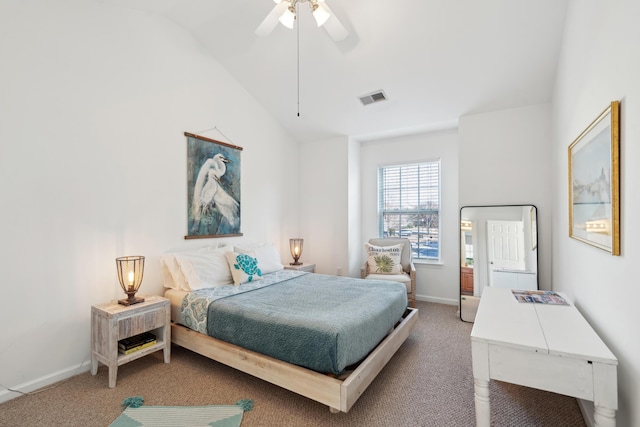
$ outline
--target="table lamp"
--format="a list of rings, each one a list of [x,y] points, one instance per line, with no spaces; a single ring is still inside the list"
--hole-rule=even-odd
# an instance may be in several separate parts
[[[144,298],[134,297],[141,284],[143,276],[144,266],[144,256],[124,256],[116,259],[118,278],[123,291],[127,294],[128,298],[119,300],[118,303],[126,306],[144,302]]]
[[[294,262],[289,264],[292,265],[302,265],[302,263],[298,261],[301,256],[303,245],[303,241],[305,241],[301,238],[292,238],[294,239],[290,239],[290,248],[291,254],[294,260]]]

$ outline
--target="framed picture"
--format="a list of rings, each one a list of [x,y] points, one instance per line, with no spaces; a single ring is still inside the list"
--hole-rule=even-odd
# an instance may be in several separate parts
[[[604,250],[614,255],[620,255],[620,225],[619,148],[619,101],[613,101],[578,137],[568,148],[569,171],[569,213],[570,237]]]
[[[233,145],[185,132],[187,139],[187,233],[184,239],[240,236],[241,213],[240,183],[241,160],[240,155],[243,148]]]

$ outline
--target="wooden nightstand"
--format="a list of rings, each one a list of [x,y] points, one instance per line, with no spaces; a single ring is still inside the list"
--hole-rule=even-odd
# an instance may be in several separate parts
[[[305,272],[315,273],[316,266],[317,265],[313,264],[302,263],[301,265],[294,265],[286,264],[284,265],[284,269],[290,270],[307,271]]]
[[[99,361],[109,367],[109,387],[113,388],[116,384],[117,370],[119,366],[156,351],[164,350],[164,363],[170,363],[171,340],[170,335],[170,307],[168,299],[158,296],[145,296],[145,302],[129,306],[120,305],[115,301],[103,304],[92,306],[91,365],[92,376],[97,374]],[[148,331],[152,332],[156,336],[157,344],[126,355],[120,354],[118,350],[118,341]]]

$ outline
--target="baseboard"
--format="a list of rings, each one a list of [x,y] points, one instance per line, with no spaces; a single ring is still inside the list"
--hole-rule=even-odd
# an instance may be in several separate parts
[[[588,427],[595,427],[594,412],[594,406],[593,402],[581,399],[576,399],[578,403],[579,408],[585,421]]]
[[[73,366],[33,380],[16,386],[10,387],[12,390],[5,389],[0,392],[0,404],[21,396],[23,394],[27,394],[57,383],[90,370],[90,360],[87,360],[78,365]]]
[[[436,303],[450,305],[459,305],[459,300],[457,299],[453,299],[434,297],[427,296],[421,295],[416,295],[416,300],[421,301]]]

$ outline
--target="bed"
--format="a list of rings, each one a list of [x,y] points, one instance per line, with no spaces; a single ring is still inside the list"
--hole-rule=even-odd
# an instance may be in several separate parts
[[[270,266],[265,255],[256,258],[265,271],[253,280],[238,285],[217,283],[214,287],[210,278],[188,290],[176,285],[166,291],[172,307],[172,342],[207,357],[329,406],[331,412],[348,411],[409,335],[417,320],[418,310],[407,308],[406,289],[396,282],[374,281],[317,274],[283,269],[279,261]],[[187,263],[181,254],[175,260],[185,277],[190,276],[189,269],[199,262]],[[238,256],[234,249],[217,250],[228,256]],[[218,259],[219,272],[224,272],[224,264]],[[201,279],[205,275],[199,265]]]

